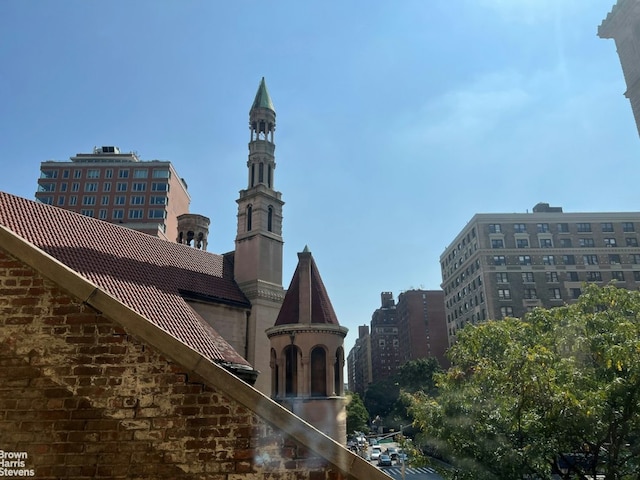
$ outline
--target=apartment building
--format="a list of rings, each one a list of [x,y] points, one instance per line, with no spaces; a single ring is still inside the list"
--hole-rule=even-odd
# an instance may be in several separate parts
[[[122,224],[126,227],[172,241],[178,241],[178,216],[188,214],[190,199],[185,182],[180,178],[170,161],[141,161],[134,152],[123,153],[115,146],[94,147],[93,153],[80,153],[66,161],[46,161],[41,163],[36,200],[42,203],[53,205],[113,223]]]
[[[640,285],[640,212],[566,213],[559,207],[551,207],[545,203],[538,203],[530,213],[475,214],[440,257],[448,338],[450,346],[455,340],[457,331],[465,325],[508,316],[521,317],[528,311],[536,307],[550,308],[573,302],[580,296],[584,282],[594,282],[603,285],[613,281],[622,288],[635,289]]]

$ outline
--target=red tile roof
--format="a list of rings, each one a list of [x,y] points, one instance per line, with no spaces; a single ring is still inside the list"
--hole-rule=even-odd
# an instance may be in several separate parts
[[[183,245],[169,242],[126,228],[52,206],[43,204],[0,192],[0,224],[55,258],[165,331],[214,362],[236,365],[241,368],[250,367],[249,363],[202,318],[187,304],[182,295],[201,298],[242,308],[250,308],[250,304],[233,279],[233,266],[228,258]]]
[[[305,247],[305,251],[298,253],[299,261],[286,294],[280,311],[274,326],[292,324],[325,324],[340,325],[315,262],[310,252]],[[310,296],[301,298],[301,283],[309,285]],[[310,313],[310,318],[302,318],[307,314],[301,311],[300,304],[302,298],[303,303],[308,301],[312,304],[303,310]]]

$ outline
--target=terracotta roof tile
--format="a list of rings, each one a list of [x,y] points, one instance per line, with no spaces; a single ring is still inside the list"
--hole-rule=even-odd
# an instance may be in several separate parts
[[[0,192],[0,224],[57,259],[156,325],[214,362],[249,366],[248,362],[242,357],[203,319],[185,301],[180,292],[188,292],[223,303],[250,308],[250,304],[233,279],[233,264],[223,256],[203,251],[184,245],[168,242],[149,235],[52,206],[35,202]]]

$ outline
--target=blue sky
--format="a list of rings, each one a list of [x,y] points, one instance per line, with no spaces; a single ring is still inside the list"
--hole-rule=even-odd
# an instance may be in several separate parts
[[[211,217],[209,251],[220,253],[233,249],[238,191],[246,186],[248,112],[261,77],[265,76],[277,113],[275,184],[284,199],[285,288],[297,263],[296,253],[309,244],[341,323],[350,328],[345,347],[352,348],[358,325],[369,324],[373,310],[380,305],[380,292],[440,288],[439,256],[474,213],[525,212],[541,201],[572,211],[636,211],[640,145],[613,40],[600,40],[595,33],[615,0],[519,0],[283,1],[134,0],[89,1],[1,0],[0,5],[0,190],[33,199],[41,161],[90,152],[94,145],[117,145],[124,151],[136,151],[143,160],[171,160],[187,182],[192,199],[191,211]]]

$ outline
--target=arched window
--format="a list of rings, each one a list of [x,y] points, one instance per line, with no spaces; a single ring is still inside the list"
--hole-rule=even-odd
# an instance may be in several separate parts
[[[285,395],[290,397],[292,396],[296,396],[298,392],[298,382],[297,375],[298,377],[297,358],[297,347],[294,345],[289,345],[284,349],[285,361]]]
[[[326,353],[323,347],[315,347],[311,352],[310,361],[311,387],[310,396],[327,396],[326,367]]]
[[[251,187],[255,186],[255,164],[252,164],[251,167]]]
[[[344,392],[343,391],[344,385],[342,377],[342,373],[344,361],[344,353],[342,348],[337,348],[334,369],[334,391],[337,396],[342,396]]]
[[[269,205],[268,210],[267,227],[269,232],[271,232],[274,230],[272,229],[273,223],[273,207]]]
[[[264,165],[265,164],[261,163],[259,165],[259,170],[258,179],[259,183],[264,183]]]
[[[246,223],[247,231],[251,231],[252,229],[252,205],[250,205],[247,207],[246,214]]]
[[[279,368],[276,354],[275,350],[271,349],[271,355],[270,364],[272,371],[272,387],[271,389],[272,393],[272,397],[278,397],[280,393],[279,390]]]
[[[268,165],[268,187],[271,188],[272,188],[272,169],[271,165]]]

